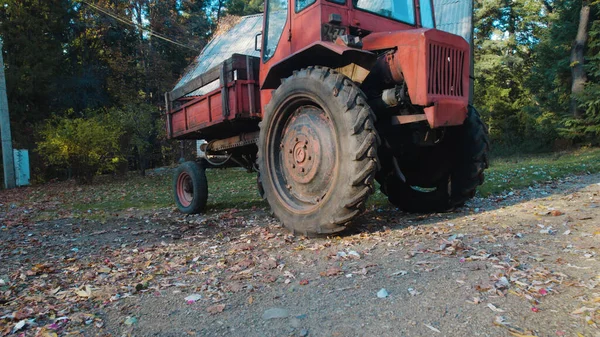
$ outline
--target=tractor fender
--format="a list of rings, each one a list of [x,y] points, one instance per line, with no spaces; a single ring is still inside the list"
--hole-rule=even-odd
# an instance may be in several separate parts
[[[262,84],[261,89],[276,89],[281,83],[281,79],[286,78],[292,75],[294,71],[311,66],[322,66],[332,68],[339,68],[354,63],[364,68],[369,69],[375,64],[377,57],[375,53],[359,49],[349,47],[326,41],[317,41],[303,48],[298,51],[274,64],[268,71]]]

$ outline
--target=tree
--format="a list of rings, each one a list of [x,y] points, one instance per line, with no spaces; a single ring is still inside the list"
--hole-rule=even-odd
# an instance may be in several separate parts
[[[264,5],[264,0],[227,0],[225,4],[227,13],[228,15],[242,16],[260,13],[263,11]]]
[[[531,93],[525,81],[533,64],[532,49],[537,42],[537,37],[545,19],[543,1],[522,1],[482,0],[476,2],[475,15],[475,37],[474,41],[475,55],[475,89],[474,102],[489,126],[492,139],[498,144],[504,147],[520,146],[528,135],[535,135],[535,117],[531,116],[525,111],[525,107],[532,105]]]
[[[30,136],[33,132],[36,122],[48,118],[53,110],[65,108],[57,98],[64,94],[60,89],[61,75],[67,67],[65,57],[65,48],[69,43],[70,36],[68,27],[73,17],[73,9],[70,0],[0,0],[0,35],[4,42],[4,56],[9,106],[16,144],[21,147],[33,145]]]
[[[534,105],[541,111],[545,111],[555,115],[559,118],[569,111],[571,77],[570,60],[570,51],[572,47],[573,38],[577,31],[577,20],[578,10],[572,0],[562,0],[560,1],[553,1],[552,12],[549,12],[545,29],[538,35],[539,43],[533,46],[532,51],[533,64],[530,74],[527,79],[527,85],[534,95]]]
[[[144,176],[151,156],[154,148],[158,147],[158,138],[164,128],[164,125],[159,117],[160,112],[156,106],[147,103],[139,102],[133,102],[121,107],[117,107],[110,109],[107,113],[113,121],[119,124],[124,134],[128,137],[122,144],[125,148],[120,149],[125,157],[131,153],[139,164],[139,173]]]
[[[571,95],[572,93],[570,112],[576,118],[582,118],[582,112],[578,107],[578,103],[575,97],[583,93],[587,77],[584,68],[584,54],[587,40],[588,30],[588,25],[590,13],[590,6],[587,0],[582,0],[577,34],[573,43],[571,54],[571,70],[572,78]]]
[[[600,17],[600,10],[599,6],[600,2],[591,3],[591,8],[590,17],[594,19],[589,30],[589,36],[586,53],[584,69],[586,73],[587,82],[583,90],[574,97],[578,105],[580,115],[571,119],[567,120],[566,127],[563,131],[568,137],[581,141],[585,141],[596,145],[600,144]]]

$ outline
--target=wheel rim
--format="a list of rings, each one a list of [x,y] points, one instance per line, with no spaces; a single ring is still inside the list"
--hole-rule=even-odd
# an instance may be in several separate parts
[[[333,123],[324,110],[308,97],[297,97],[290,99],[281,106],[279,116],[270,127],[271,128],[267,142],[269,148],[267,161],[268,171],[278,198],[282,199],[284,206],[296,213],[307,213],[314,210],[328,196],[336,177],[337,162],[336,133]]]
[[[180,203],[183,207],[187,207],[191,205],[194,195],[192,179],[190,175],[186,172],[182,172],[178,177],[177,182],[177,196]]]

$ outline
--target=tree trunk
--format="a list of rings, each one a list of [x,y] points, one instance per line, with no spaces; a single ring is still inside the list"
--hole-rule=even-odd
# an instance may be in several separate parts
[[[217,21],[216,26],[218,27],[219,22],[221,17],[221,13],[224,1],[220,0],[218,1],[217,16]]]
[[[584,67],[584,55],[588,32],[588,26],[590,11],[590,7],[587,0],[583,0],[581,10],[577,35],[572,47],[571,56],[571,71],[572,77],[571,100],[570,113],[576,118],[582,118],[582,113],[574,96],[583,92],[587,78]]]
[[[140,176],[145,177],[146,175],[147,164],[147,160],[146,156],[144,156],[140,155],[140,163],[139,172]]]

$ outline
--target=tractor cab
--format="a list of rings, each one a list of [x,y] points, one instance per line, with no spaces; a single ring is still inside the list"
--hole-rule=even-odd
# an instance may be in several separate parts
[[[287,52],[292,54],[317,41],[335,42],[338,36],[351,36],[361,38],[373,32],[404,30],[418,28],[435,28],[435,23],[431,0],[414,1],[410,0],[292,0],[288,1],[274,0],[267,0],[265,5],[263,49],[262,58],[265,63],[275,56],[279,43],[283,53]]]
[[[294,71],[313,65],[318,65],[336,69],[360,84],[370,100],[391,95],[383,90],[390,89],[397,91],[395,100],[410,100],[410,104],[422,107],[431,128],[460,125],[466,116],[469,96],[469,45],[462,37],[436,30],[432,0],[267,0],[265,4],[260,71],[261,98],[264,103],[270,100],[270,90],[279,87],[282,78],[290,76]],[[383,84],[380,76],[387,77]]]

